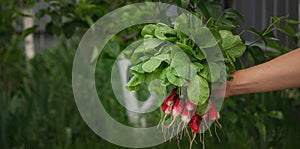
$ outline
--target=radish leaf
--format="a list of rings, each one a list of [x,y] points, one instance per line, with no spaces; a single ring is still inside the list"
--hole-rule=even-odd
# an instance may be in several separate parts
[[[154,70],[158,68],[162,61],[153,57],[154,58],[152,58],[146,62],[142,65],[142,69],[146,72],[150,73],[154,71]]]
[[[209,96],[210,90],[208,84],[208,82],[203,78],[197,75],[195,75],[195,77],[191,80],[189,85],[187,89],[188,97],[191,101],[193,103],[197,105],[201,105],[205,103]]]
[[[166,70],[166,76],[168,81],[172,84],[176,86],[181,86],[186,82],[185,79],[181,78],[177,76],[175,76],[174,71],[171,67],[168,67]]]

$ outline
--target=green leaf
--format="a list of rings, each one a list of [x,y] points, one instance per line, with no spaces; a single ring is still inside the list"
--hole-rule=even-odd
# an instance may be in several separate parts
[[[140,84],[141,84],[141,82],[138,76],[134,75],[130,80],[128,83],[128,86],[136,86]]]
[[[94,23],[93,19],[89,16],[86,16],[85,18],[89,26],[91,27]]]
[[[13,17],[15,18],[19,16],[24,17],[33,17],[32,14],[27,14],[19,10],[15,10],[14,14],[13,12]]]
[[[97,59],[100,53],[99,49],[95,46],[94,45],[93,51],[91,56],[90,63],[94,63]]]
[[[280,22],[281,18],[279,17],[271,17],[271,22],[272,20],[271,24],[273,24],[273,23],[277,25],[278,26]]]
[[[200,27],[199,29],[194,32],[197,32],[193,34],[193,37],[196,43],[200,43],[199,48],[204,49],[202,48],[207,48],[215,46],[218,43],[216,39],[209,28],[205,27]]]
[[[210,30],[215,39],[217,43],[221,42],[222,38],[221,40],[221,36],[217,29],[210,28]]]
[[[115,40],[110,40],[105,46],[103,49],[103,52],[107,53],[110,57],[114,58],[114,59],[118,57],[121,51],[119,43]]]
[[[148,87],[149,91],[155,92],[157,95],[161,96],[165,95],[166,91],[166,86],[162,80],[154,79],[156,80],[154,80],[150,83]]]
[[[284,117],[281,111],[272,111],[268,113],[268,115],[269,117],[281,120],[285,119],[284,118]]]
[[[157,69],[160,65],[162,61],[153,57],[151,58],[149,58],[151,59],[147,61],[142,65],[142,69],[146,72],[150,73],[154,71],[156,70],[154,69]]]
[[[145,77],[144,75],[143,81],[148,85],[149,85],[153,82],[151,81],[158,80],[162,80],[161,77],[162,79],[163,71],[165,69],[161,68],[157,68],[156,70],[151,73],[145,73]]]
[[[145,34],[144,39],[149,39],[154,37],[151,35],[146,35]]]
[[[206,63],[204,65],[203,63],[203,68],[200,72],[199,75],[203,77],[210,82],[211,82],[210,72],[209,67],[207,63]]]
[[[297,44],[298,42],[298,38],[297,38],[295,30],[290,26],[281,26],[277,29],[280,31],[291,38],[294,42],[295,43]]]
[[[255,123],[255,125],[257,129],[260,134],[260,135],[262,138],[263,142],[267,141],[266,140],[266,137],[267,133],[265,124],[263,122],[259,122],[259,121]]]
[[[267,44],[267,46],[275,49],[281,52],[282,54],[285,53],[289,52],[289,49],[285,46],[283,46],[276,42],[272,41],[268,41]]]
[[[191,102],[195,104],[200,105],[204,104],[209,97],[210,91],[208,84],[208,82],[203,78],[197,75],[195,75],[195,77],[191,80],[189,85],[187,89],[188,97],[191,101]]]
[[[204,104],[200,105],[197,105],[196,109],[195,113],[196,111],[196,114],[201,115],[205,114],[210,108],[209,100],[207,100]]]
[[[143,44],[140,44],[140,46],[139,44],[133,52],[131,58],[130,56],[130,61],[134,64],[138,63],[142,61],[144,61],[150,59],[151,56],[152,58],[155,54],[159,53],[157,52],[159,51],[153,48],[145,49]]]
[[[248,48],[248,50],[252,56],[254,60],[256,66],[257,65],[263,63],[267,61],[267,59],[265,55],[265,54],[260,47],[254,46],[252,46]]]
[[[140,75],[137,74],[133,75],[133,76],[129,81],[127,84],[126,88],[131,91],[133,90],[137,90],[141,84],[142,82],[143,79],[144,81],[144,75]]]
[[[22,34],[22,38],[24,38],[28,36],[30,34],[34,32],[35,32],[38,27],[38,25],[35,25],[31,27],[24,30]]]
[[[284,21],[290,24],[296,24],[294,25],[300,24],[300,22],[295,20],[287,19]]]
[[[188,97],[192,103],[196,104],[197,106],[200,99],[200,79],[198,78],[200,78],[197,74],[190,82],[190,83],[187,89]]]
[[[130,70],[141,74],[145,73],[145,72],[142,67],[142,65],[145,63],[138,63],[140,64],[133,65],[130,69]]]
[[[296,33],[292,27],[290,26],[281,26],[277,29],[280,31],[284,33],[289,36],[295,36],[296,34]]]
[[[246,47],[242,41],[241,40],[240,36],[236,35],[233,35],[230,31],[224,30],[220,30],[219,32],[221,36],[222,40],[222,44],[221,45],[223,50],[232,58],[238,58],[242,56],[246,49]]]
[[[234,36],[232,33],[232,32],[225,30],[220,30],[219,32],[221,36],[222,40],[222,47],[225,49],[231,48],[233,45],[239,43],[239,38],[238,36]]]
[[[186,14],[182,14],[176,18],[174,24],[174,29],[175,29],[183,33],[189,33],[189,20],[187,15]]]
[[[241,43],[242,44],[238,44],[233,47],[232,48],[227,50],[226,53],[229,54],[230,57],[234,58],[238,58],[242,56],[246,49],[246,46],[245,45]]]
[[[188,56],[183,52],[177,52],[173,55],[172,60],[170,66],[175,70],[178,76],[186,79],[189,80],[194,77],[194,76],[196,73],[196,69],[192,63],[191,62]]]
[[[152,57],[161,61],[166,61],[164,62],[170,63],[170,54],[162,54],[158,55],[154,57]]]
[[[211,70],[210,74],[211,78],[211,82],[216,82],[220,79],[220,75],[221,71],[219,65],[215,63],[212,62],[208,64],[210,64],[210,70]]]
[[[200,59],[200,61],[205,59],[206,58],[203,52],[199,49],[197,50],[198,52],[195,56],[199,61]]]
[[[198,6],[200,9],[200,10],[206,18],[207,19],[209,19],[211,17],[210,13],[207,8],[207,6],[206,6],[204,1],[203,0],[199,0],[201,1],[198,1]]]
[[[210,61],[212,62],[223,61],[224,59],[223,54],[221,50],[218,50],[221,48],[218,46],[214,46],[216,47],[207,48],[202,51],[205,51],[206,57],[209,58]]]
[[[190,3],[190,0],[181,0],[181,7],[183,8],[187,8]]]
[[[176,36],[176,31],[165,24],[159,23],[157,25],[157,29],[156,27],[154,35],[159,39],[163,40],[167,40],[168,38],[168,37],[172,36]]]
[[[197,71],[198,72],[200,72],[203,68],[204,70],[204,67],[201,63],[197,62],[195,62],[193,63]]]
[[[63,28],[63,32],[65,36],[65,37],[70,38],[72,37],[76,29],[76,22],[71,21],[71,22],[64,23],[62,27]]]
[[[171,67],[167,67],[169,68],[166,68],[166,77],[168,81],[172,84],[176,86],[184,86],[182,85],[186,82],[185,79],[178,77],[174,75],[174,69],[173,71]]]
[[[153,48],[151,49],[155,48],[160,45],[165,41],[154,38],[150,38],[152,39],[148,39],[144,40],[143,44],[144,48],[144,49],[148,49]]]
[[[154,32],[156,28],[156,25],[150,24],[149,25],[145,25],[142,30],[141,33],[141,35],[145,37],[145,35],[154,35]]]
[[[176,45],[182,50],[189,56],[194,56],[195,55],[195,51],[189,46],[179,42],[176,42]]]
[[[216,63],[211,62],[210,64],[211,68],[209,67],[208,63],[203,64],[203,68],[200,72],[199,74],[203,77],[210,82],[216,82],[220,79],[220,75],[221,71],[219,65]]]
[[[244,22],[245,21],[245,17],[242,15],[241,15],[239,11],[231,8],[224,10],[225,16],[225,18],[229,18],[234,19],[239,18]]]

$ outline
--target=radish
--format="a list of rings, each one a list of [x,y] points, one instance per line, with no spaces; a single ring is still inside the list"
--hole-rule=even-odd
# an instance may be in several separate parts
[[[219,119],[220,117],[219,113],[216,109],[212,101],[210,103],[209,117],[211,121],[212,119],[214,121]]]
[[[177,97],[176,90],[177,92],[177,88],[173,89],[169,96],[168,96],[164,102],[167,106],[172,106],[174,104]]]
[[[172,113],[173,119],[173,120],[168,127],[171,127],[174,123],[177,117],[180,116],[184,107],[184,100],[180,99],[180,97],[177,97],[175,104],[173,107]]]
[[[168,107],[166,103],[164,102],[162,105],[162,109],[164,113],[165,113],[165,112]]]
[[[183,111],[181,115],[181,119],[182,121],[185,125],[189,123],[191,119],[190,112],[187,107],[188,106],[186,106]]]
[[[189,123],[191,128],[193,132],[194,133],[198,133],[200,130],[200,125],[201,117],[197,114],[195,113],[192,117],[190,123]]]
[[[192,131],[193,133],[193,137],[190,143],[190,149],[192,148],[192,144],[194,141],[198,132],[200,131],[200,124],[202,117],[195,113],[192,117],[190,123],[189,122]]]
[[[222,128],[221,124],[218,122],[219,117],[220,119],[220,115],[219,113],[216,109],[212,100],[210,102],[210,110],[208,111],[209,119],[214,121],[214,123],[215,133],[220,143],[220,137],[219,137],[217,132],[216,127]]]
[[[180,116],[181,113],[184,107],[184,102],[181,98],[180,100],[180,97],[177,97],[175,104],[173,107],[173,117],[175,118],[179,116]]]
[[[188,111],[191,111],[195,109],[196,107],[196,105],[192,103],[189,99],[187,99],[187,103],[186,106]]]
[[[187,108],[187,106],[185,106],[181,114],[181,122],[178,127],[179,130],[180,127],[182,122],[183,124],[183,126],[181,127],[185,128],[187,135],[188,133],[189,139],[190,137],[190,136],[186,126],[188,126],[186,125],[190,122],[191,118],[191,113]],[[181,137],[182,139],[182,133],[183,133],[182,131],[180,139]],[[178,130],[177,131],[178,133]]]
[[[167,116],[172,114],[173,109],[173,105],[169,106],[168,107],[166,103],[163,103],[162,105],[162,109],[165,115],[164,116],[162,120],[161,119],[161,124],[164,124],[165,120],[167,117]]]
[[[177,96],[178,96],[176,92],[177,92],[177,87],[173,89],[170,94],[166,99],[161,106],[162,108],[162,110],[164,113],[165,114],[161,121],[158,123],[164,124],[165,120],[166,119],[168,115],[172,114],[173,108],[173,106],[176,101]]]
[[[171,115],[172,113],[172,107],[167,107],[165,111],[166,116],[167,115]]]

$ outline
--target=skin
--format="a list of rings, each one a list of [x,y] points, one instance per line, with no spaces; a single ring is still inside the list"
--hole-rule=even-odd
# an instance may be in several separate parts
[[[227,87],[225,97],[228,97],[236,95],[252,93],[263,92],[273,91],[291,88],[296,88],[300,87],[300,48],[297,49],[276,58],[265,63],[255,66],[242,70],[237,71],[231,76],[234,78],[232,82],[227,82],[226,87]]]

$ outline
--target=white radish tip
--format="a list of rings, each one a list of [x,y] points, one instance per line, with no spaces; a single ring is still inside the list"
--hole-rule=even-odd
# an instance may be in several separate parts
[[[196,107],[195,103],[194,105],[189,99],[187,101],[186,108],[190,111],[194,110]]]
[[[172,112],[172,107],[167,107],[165,111],[165,114],[171,114]]]

